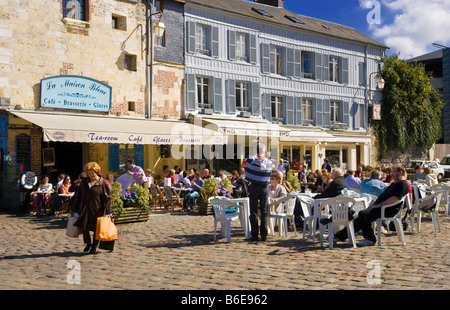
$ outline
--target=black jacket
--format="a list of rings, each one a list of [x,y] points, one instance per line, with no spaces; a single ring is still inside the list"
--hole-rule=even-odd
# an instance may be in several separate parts
[[[331,183],[322,193],[315,196],[314,195],[314,199],[321,198],[329,198],[338,196],[342,194],[342,190],[347,186],[344,176],[339,176],[341,177],[338,177],[334,180]]]

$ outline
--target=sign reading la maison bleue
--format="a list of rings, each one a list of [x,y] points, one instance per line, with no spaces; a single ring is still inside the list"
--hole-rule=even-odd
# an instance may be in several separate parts
[[[41,80],[41,93],[40,106],[48,108],[69,109],[102,112],[109,112],[111,105],[111,98],[112,92],[110,86],[99,81],[87,77],[68,75],[64,75],[62,76],[58,76],[46,78]]]

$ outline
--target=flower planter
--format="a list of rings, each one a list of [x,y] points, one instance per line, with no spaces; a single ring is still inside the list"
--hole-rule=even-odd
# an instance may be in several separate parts
[[[124,206],[122,211],[121,213],[118,209],[113,209],[113,215],[114,223],[116,224],[147,221],[149,217],[149,209],[145,210],[144,208],[133,206]]]

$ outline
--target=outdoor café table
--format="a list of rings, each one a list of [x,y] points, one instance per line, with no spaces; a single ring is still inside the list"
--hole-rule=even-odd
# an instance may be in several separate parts
[[[321,203],[330,198],[317,198],[319,199],[314,199],[314,203],[313,222],[313,231],[312,240],[314,243],[315,237],[315,231],[316,231],[315,227],[317,227],[317,223],[319,219],[320,214],[319,214],[318,210]],[[355,212],[355,217],[356,219],[358,212],[362,210],[367,208],[368,204],[367,200],[365,198],[361,197],[349,197],[354,199],[356,203],[355,204],[352,208]],[[308,194],[304,194],[302,195],[306,195]]]
[[[241,198],[229,199],[229,201],[237,203],[242,212],[239,213],[240,221],[243,227],[245,234],[246,239],[250,239],[251,237],[251,229],[249,217],[250,212],[249,208],[249,199],[250,198],[246,197],[245,198]]]
[[[45,195],[43,197],[42,203],[43,213],[46,214],[46,203],[48,199],[49,198],[46,198],[45,194],[48,194],[50,198],[50,195],[54,192],[52,191],[35,191],[30,194],[31,197],[34,197],[36,195],[41,194]]]

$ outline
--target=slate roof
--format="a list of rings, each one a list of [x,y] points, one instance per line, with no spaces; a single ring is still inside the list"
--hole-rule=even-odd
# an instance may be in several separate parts
[[[321,35],[330,36],[339,39],[349,40],[361,44],[383,49],[387,49],[388,47],[377,41],[365,35],[353,28],[322,20],[301,15],[296,14],[286,9],[279,7],[241,0],[185,0],[187,5],[191,4],[218,10],[228,12],[246,17],[250,17],[262,21],[295,28],[302,31],[310,32]],[[264,16],[251,9],[253,8],[261,9],[268,13],[271,17]],[[300,24],[292,21],[285,16],[293,16],[304,23]]]

